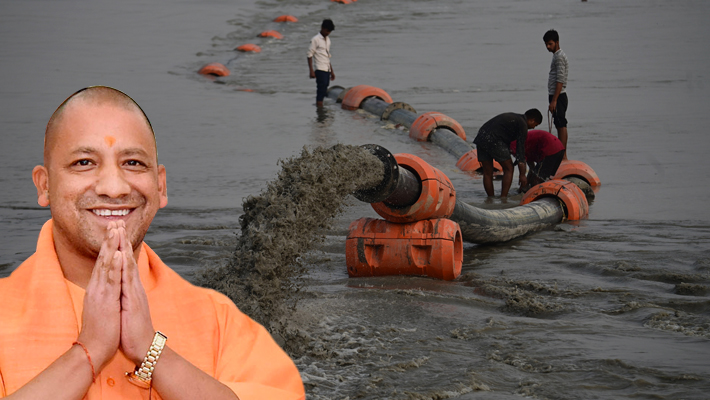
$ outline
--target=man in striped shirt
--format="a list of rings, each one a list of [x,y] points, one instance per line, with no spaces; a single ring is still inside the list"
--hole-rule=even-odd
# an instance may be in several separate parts
[[[566,150],[568,137],[566,113],[568,104],[568,100],[566,92],[569,65],[566,55],[560,48],[558,31],[550,30],[544,34],[543,39],[546,47],[553,55],[548,79],[549,111],[552,113],[553,121],[558,133],[558,137]],[[563,159],[567,159],[566,151]]]

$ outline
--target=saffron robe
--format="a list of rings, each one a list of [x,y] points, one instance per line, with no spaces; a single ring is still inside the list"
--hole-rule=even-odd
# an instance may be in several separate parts
[[[138,260],[139,273],[147,294],[153,326],[168,336],[168,346],[197,367],[229,387],[241,400],[260,399],[298,400],[305,399],[303,384],[298,371],[291,359],[275,342],[265,328],[239,311],[232,301],[218,292],[192,285],[164,264],[144,242]],[[36,252],[24,262],[8,277],[0,280],[0,398],[13,393],[40,373],[70,348],[80,332],[84,290],[64,278],[54,246],[51,219],[43,227],[39,236]],[[148,399],[148,390],[139,388],[127,381],[123,373],[134,370],[135,365],[119,350],[110,362],[98,375],[86,394],[86,400]],[[154,389],[151,398],[160,398]]]

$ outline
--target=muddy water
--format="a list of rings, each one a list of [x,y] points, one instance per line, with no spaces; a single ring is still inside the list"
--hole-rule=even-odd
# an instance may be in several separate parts
[[[49,213],[37,207],[29,172],[41,159],[42,130],[55,107],[74,90],[92,84],[108,84],[128,92],[146,110],[156,129],[161,161],[167,168],[170,205],[159,213],[146,240],[168,264],[193,282],[204,268],[222,266],[232,258],[240,237],[243,199],[261,194],[283,169],[278,160],[298,156],[304,147],[376,143],[392,151],[416,154],[448,175],[464,202],[483,205],[485,198],[480,177],[459,172],[451,155],[426,143],[413,142],[404,131],[363,113],[345,111],[330,102],[320,114],[313,108],[315,84],[307,78],[305,47],[323,17],[335,20],[332,51],[337,85],[369,84],[383,88],[397,101],[406,101],[420,112],[440,111],[459,121],[471,137],[486,120],[498,113],[546,107],[546,81],[550,58],[540,38],[550,26],[561,31],[561,45],[570,59],[570,155],[591,165],[603,181],[586,221],[565,224],[503,244],[484,246],[465,244],[463,277],[450,283],[415,277],[348,279],[345,268],[344,243],[350,221],[376,215],[369,206],[355,201],[332,219],[330,228],[314,227],[314,249],[301,255],[300,266],[306,269],[299,304],[287,317],[307,335],[300,352],[294,352],[311,399],[539,398],[544,399],[634,398],[706,399],[710,383],[710,215],[707,211],[706,110],[709,103],[710,53],[707,46],[709,2],[698,0],[491,1],[363,0],[348,6],[320,0],[199,2],[134,0],[114,2],[6,0],[0,3],[0,216],[0,275],[7,275],[33,251],[38,230]],[[233,74],[217,83],[193,72],[213,60],[228,64]],[[234,54],[233,47],[250,42],[263,46],[259,54]],[[296,14],[298,24],[281,25],[270,22],[276,14]],[[284,40],[256,38],[259,31],[279,29]],[[485,206],[507,208],[514,199]]]

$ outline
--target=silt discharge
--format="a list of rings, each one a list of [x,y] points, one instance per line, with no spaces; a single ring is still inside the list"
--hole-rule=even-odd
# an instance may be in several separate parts
[[[382,180],[382,163],[367,150],[357,146],[337,145],[331,148],[318,147],[311,150],[304,148],[300,156],[281,161],[282,168],[277,178],[269,183],[259,195],[247,197],[243,203],[244,214],[240,218],[241,231],[235,251],[229,262],[216,268],[204,271],[200,279],[203,286],[215,289],[229,296],[242,311],[266,327],[290,354],[298,353],[301,347],[296,343],[301,336],[295,327],[289,325],[288,316],[295,307],[302,287],[302,279],[305,269],[299,258],[323,240],[323,233],[334,217],[341,213],[347,203],[347,197],[356,190],[372,186]]]

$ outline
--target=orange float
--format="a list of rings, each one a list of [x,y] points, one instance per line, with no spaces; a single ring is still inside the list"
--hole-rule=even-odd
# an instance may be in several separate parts
[[[346,94],[351,88],[352,87],[347,87],[349,88],[345,88],[341,91],[336,100],[337,103],[342,103],[343,99]]]
[[[461,230],[456,222],[446,219],[433,219],[404,224],[393,223],[379,219],[364,218],[351,222],[346,242],[346,265],[350,277],[401,275],[422,275],[445,280],[453,280],[461,274],[463,255],[463,246]]]
[[[391,222],[404,223],[437,218],[448,218],[453,212],[456,201],[455,189],[447,176],[418,157],[410,154],[399,153],[394,155],[399,167],[407,169],[417,175],[421,182],[422,189],[419,197],[413,205],[405,207],[391,207],[384,202],[372,203],[371,205],[376,212],[385,219]]]
[[[267,31],[262,32],[257,36],[260,37],[272,37],[276,39],[283,39],[283,35],[278,32],[278,31],[273,30],[269,30]]]
[[[331,0],[331,2],[336,2],[344,4],[350,4],[354,1],[357,1],[355,0]]]
[[[348,110],[357,110],[365,99],[369,97],[376,97],[388,103],[393,103],[392,98],[382,89],[366,85],[357,85],[348,90],[345,94],[342,101],[342,108]]]
[[[256,53],[261,52],[261,48],[257,45],[253,44],[243,44],[245,45],[238,46],[235,50],[241,51],[244,52],[254,52]]]
[[[574,176],[578,177],[586,181],[591,187],[598,187],[601,183],[599,178],[592,168],[583,162],[574,160],[563,160],[560,165],[553,179],[562,179]]]
[[[298,22],[298,20],[296,17],[289,15],[283,15],[276,17],[274,20],[274,22]]]
[[[472,150],[464,154],[458,161],[456,165],[461,171],[473,171],[478,172],[482,169],[482,165],[477,156],[477,149],[472,149]],[[497,172],[502,173],[502,167],[497,161],[493,160],[494,172],[495,173]]]
[[[466,139],[466,135],[464,129],[458,122],[442,113],[436,112],[428,112],[419,116],[412,124],[409,131],[409,136],[418,141],[427,141],[429,136],[433,130],[440,128],[445,128],[451,130],[458,136],[465,141]]]
[[[589,206],[585,195],[579,187],[573,183],[565,180],[554,179],[542,183],[535,186],[526,192],[521,201],[520,205],[527,204],[543,197],[556,197],[561,201],[565,210],[565,215],[567,219],[572,221],[587,218],[589,209]]]
[[[197,73],[204,75],[225,76],[230,76],[230,71],[227,67],[220,63],[211,63],[202,67]]]

